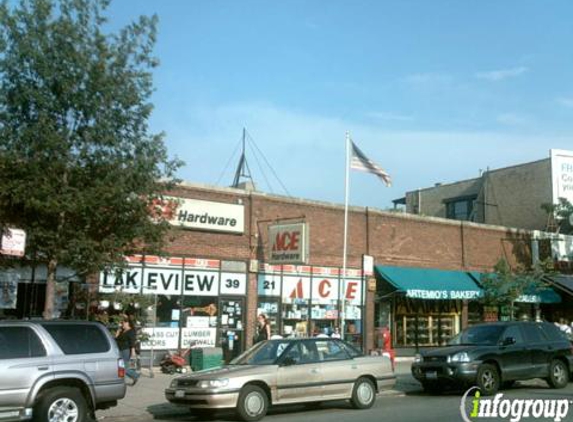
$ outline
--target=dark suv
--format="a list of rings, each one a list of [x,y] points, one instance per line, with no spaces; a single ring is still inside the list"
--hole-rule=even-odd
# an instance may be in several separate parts
[[[552,324],[544,322],[501,322],[476,325],[465,329],[452,339],[446,347],[423,351],[418,355],[412,366],[412,374],[422,385],[426,391],[433,392],[440,390],[449,385],[460,386],[477,385],[485,396],[495,394],[501,386],[510,386],[514,381],[536,378],[544,378],[552,388],[562,388],[567,385],[573,365],[573,356],[571,343],[559,328]]]

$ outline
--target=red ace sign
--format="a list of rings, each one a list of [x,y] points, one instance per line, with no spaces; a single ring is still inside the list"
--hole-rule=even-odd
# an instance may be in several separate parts
[[[302,264],[308,262],[308,228],[306,223],[294,223],[292,224],[282,224],[269,226],[269,241],[270,249],[268,252],[269,258],[268,263],[293,264]]]

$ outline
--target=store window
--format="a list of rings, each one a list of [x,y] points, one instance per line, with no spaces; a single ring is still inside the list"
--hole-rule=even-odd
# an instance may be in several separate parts
[[[312,322],[311,333],[314,335],[322,334],[331,335],[338,324],[339,314],[339,291],[340,283],[337,278],[313,277],[312,282],[312,294],[311,317]]]
[[[284,334],[280,325],[281,286],[280,268],[275,268],[276,274],[271,273],[259,274],[258,279],[258,313],[264,313],[269,319],[271,326],[271,335],[280,334]]]
[[[403,298],[396,298],[395,307],[395,319],[394,330],[397,347],[438,346],[447,344],[448,340],[460,331],[462,303],[461,301],[447,300],[422,300]]]
[[[258,275],[258,310],[265,313],[271,321],[271,333],[297,337],[324,335],[341,337],[338,331],[341,327],[340,314],[341,306],[344,306],[345,324],[346,331],[343,338],[362,348],[362,328],[363,296],[362,281],[358,270],[348,270],[352,275],[343,282],[339,275],[339,269],[327,267],[312,267],[276,266],[264,265],[265,272]]]
[[[309,336],[310,297],[310,277],[306,276],[289,276],[282,277],[283,288],[282,293],[282,315],[283,331],[285,335],[293,335],[299,337]]]
[[[130,265],[121,272],[100,273],[99,295],[112,297],[118,293],[148,298],[151,304],[144,307],[145,314],[145,325],[142,329],[141,349],[145,350],[186,348],[194,344],[200,346],[221,346],[229,351],[229,358],[244,350],[244,337],[245,311],[244,307],[247,282],[246,263],[237,261],[224,261],[190,258],[143,256],[127,257]]]

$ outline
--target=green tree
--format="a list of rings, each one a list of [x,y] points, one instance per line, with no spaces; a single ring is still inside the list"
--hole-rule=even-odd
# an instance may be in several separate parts
[[[547,212],[550,218],[554,219],[557,225],[556,228],[557,233],[573,235],[573,204],[565,198],[559,198],[558,203],[554,204],[548,203],[542,204],[541,208]]]
[[[27,233],[27,250],[47,266],[48,272],[44,318],[51,318],[54,313],[55,272],[59,265],[69,266],[84,275],[121,263],[125,254],[161,247],[167,223],[160,218],[149,218],[158,197],[175,182],[175,172],[181,163],[168,157],[162,134],[152,134],[147,123],[153,108],[150,99],[153,91],[152,70],[158,64],[152,53],[156,35],[157,17],[142,17],[115,33],[107,32],[105,13],[109,2],[104,0],[21,0],[18,5],[0,4],[0,222],[24,229]]]
[[[482,276],[480,283],[483,289],[483,294],[482,301],[487,305],[491,306],[508,307],[510,310],[510,318],[514,319],[514,304],[521,298],[525,296],[538,296],[548,289],[547,285],[542,281],[544,277],[553,274],[553,263],[549,260],[540,262],[531,268],[519,267],[512,269],[508,262],[502,257],[496,264],[492,273]]]

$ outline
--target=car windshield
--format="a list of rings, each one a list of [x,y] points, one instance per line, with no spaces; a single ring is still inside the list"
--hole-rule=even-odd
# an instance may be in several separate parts
[[[231,365],[273,365],[284,352],[288,348],[289,342],[282,340],[271,340],[258,343],[230,362]]]
[[[462,331],[448,342],[449,345],[494,345],[498,344],[501,335],[505,328],[503,325],[480,325],[478,326],[470,327]]]

